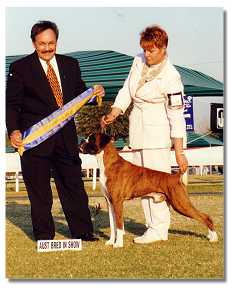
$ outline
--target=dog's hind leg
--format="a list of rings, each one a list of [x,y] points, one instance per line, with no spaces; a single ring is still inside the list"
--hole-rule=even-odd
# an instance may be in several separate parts
[[[110,236],[109,240],[104,244],[109,245],[113,245],[115,243],[116,235],[116,222],[114,214],[114,212],[112,204],[110,200],[106,195],[105,198],[107,202],[109,215],[110,229]]]
[[[208,239],[212,242],[219,240],[217,234],[214,229],[214,225],[212,219],[206,214],[201,212],[194,207],[191,202],[189,198],[186,190],[184,186],[180,183],[176,185],[171,187],[170,191],[171,195],[170,202],[173,208],[179,213],[185,216],[196,220],[202,223],[207,226],[209,230]]]
[[[218,236],[215,230],[212,230],[208,229],[208,233],[207,238],[208,238],[210,242],[214,242],[218,241]]]

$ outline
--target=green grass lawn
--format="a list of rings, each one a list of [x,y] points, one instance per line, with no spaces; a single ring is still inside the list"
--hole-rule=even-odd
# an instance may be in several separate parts
[[[89,199],[95,233],[101,238],[98,242],[83,242],[83,251],[71,251],[40,253],[36,252],[36,244],[32,238],[29,201],[24,193],[16,194],[8,187],[6,203],[6,277],[12,279],[173,279],[224,279],[224,199],[223,195],[192,195],[191,198],[195,206],[212,217],[220,240],[215,243],[208,242],[206,238],[207,232],[206,228],[197,222],[177,214],[171,209],[171,226],[169,232],[169,240],[165,242],[157,242],[146,245],[138,245],[133,243],[133,238],[141,234],[145,231],[143,210],[139,199],[126,202],[124,208],[125,225],[124,248],[116,249],[105,245],[110,230],[107,210],[104,198],[100,197],[99,189],[92,191],[89,182],[85,182],[87,191],[93,196]],[[64,239],[69,238],[69,233],[59,201],[55,194],[53,212],[56,228],[56,239]],[[206,187],[211,186],[212,192],[223,191],[223,178],[208,177],[210,181]],[[198,177],[194,177],[189,180],[189,188],[197,186],[197,193],[205,190]],[[102,209],[96,215],[95,207],[99,203]]]

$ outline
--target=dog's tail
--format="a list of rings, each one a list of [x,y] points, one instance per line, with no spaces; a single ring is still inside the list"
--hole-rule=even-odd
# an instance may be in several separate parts
[[[202,223],[206,225],[209,229],[213,231],[214,229],[214,225],[212,219],[206,214],[201,212],[194,207],[191,202],[184,184],[181,181],[181,177],[180,173],[179,173],[174,176],[174,179],[169,186],[169,199],[168,197],[169,202],[175,211],[187,217],[197,220]]]

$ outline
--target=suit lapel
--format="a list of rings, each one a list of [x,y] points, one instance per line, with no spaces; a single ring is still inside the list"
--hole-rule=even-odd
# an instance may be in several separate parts
[[[57,106],[56,103],[55,99],[53,95],[52,91],[47,79],[46,75],[40,62],[38,56],[36,52],[35,51],[32,55],[32,73],[33,75],[36,88],[38,88],[39,96],[51,106]]]

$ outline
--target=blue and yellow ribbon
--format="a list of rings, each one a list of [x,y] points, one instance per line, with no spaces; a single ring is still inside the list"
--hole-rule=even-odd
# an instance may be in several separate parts
[[[66,104],[62,107],[55,111],[47,117],[43,119],[25,131],[22,136],[22,145],[18,149],[18,153],[22,156],[25,151],[34,147],[38,145],[53,135],[57,132],[67,123],[71,120],[80,108],[88,102],[92,102],[95,98],[94,92],[93,88],[90,88]],[[102,99],[96,97],[99,106],[101,105]]]

